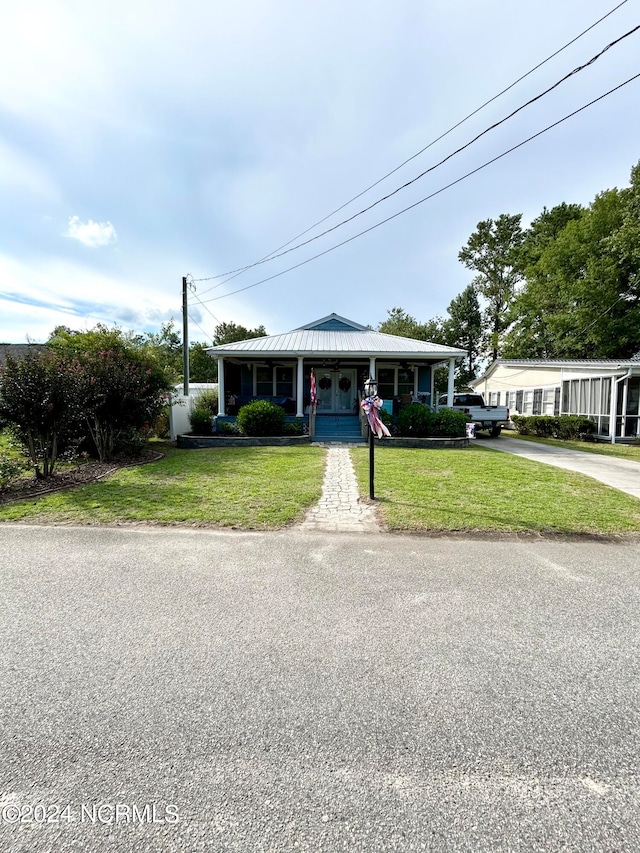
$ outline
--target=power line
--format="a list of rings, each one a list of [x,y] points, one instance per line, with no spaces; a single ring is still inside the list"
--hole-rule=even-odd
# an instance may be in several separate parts
[[[640,29],[640,24],[610,43],[588,61],[575,68],[555,83],[514,110],[506,116],[493,124],[478,134],[472,139],[433,165],[399,187],[357,212],[317,235],[308,239],[266,259],[230,272],[226,274],[241,272],[256,266],[273,260],[292,252],[321,238],[347,224],[407,188],[469,147],[485,135],[503,124],[524,109],[542,98],[571,78],[596,62],[607,51]]]
[[[200,330],[205,336],[207,339],[211,339],[213,345],[214,340],[214,336],[211,335],[204,330],[200,325],[193,317],[191,313],[188,313],[189,318]]]
[[[462,176],[403,209],[346,239],[286,269],[246,286],[202,302],[203,306],[207,302],[216,301],[252,288],[277,278],[335,250],[345,245],[387,223],[454,186],[525,145],[617,91],[640,77],[640,72],[596,98],[505,151]]]
[[[272,259],[279,252],[301,237],[362,196],[441,140],[537,70],[577,41],[628,2],[627,0],[621,2],[572,39],[474,110],[443,133],[363,190],[309,227],[256,262],[228,272],[194,280],[199,282],[212,280],[229,276],[226,280],[203,291],[203,295],[208,292],[221,286],[251,268]]]

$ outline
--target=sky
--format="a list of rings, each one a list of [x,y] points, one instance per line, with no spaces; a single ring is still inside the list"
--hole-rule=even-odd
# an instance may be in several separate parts
[[[5,5],[0,43],[0,342],[45,341],[57,324],[85,330],[99,323],[152,333],[170,319],[182,326],[182,276],[189,276],[189,338],[210,343],[219,321],[264,327],[273,335],[333,313],[376,327],[396,305],[423,322],[440,315],[474,277],[457,256],[480,220],[521,212],[524,224],[561,201],[589,204],[599,191],[628,185],[631,167],[640,159],[640,78],[484,169],[372,231],[265,283],[255,284],[336,245],[440,189],[640,72],[640,32],[633,34],[580,73],[396,195],[316,241],[229,280],[208,278],[260,261],[381,178],[617,6],[616,0],[540,0],[534,2],[451,0],[327,0],[302,3],[298,0],[114,0],[102,4],[76,0],[33,0]],[[306,234],[304,240],[354,214],[431,167],[640,23],[640,2],[629,0],[598,26],[360,198]]]

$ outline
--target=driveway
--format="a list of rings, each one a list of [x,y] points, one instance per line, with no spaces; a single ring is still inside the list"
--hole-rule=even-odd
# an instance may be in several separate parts
[[[0,529],[0,819],[0,849],[9,853],[233,851],[351,851],[607,851],[640,849],[640,548],[636,545],[547,541],[439,539],[395,535],[286,532],[257,534],[139,528],[52,528],[3,525]]]
[[[611,456],[573,450],[507,437],[502,434],[499,438],[486,442],[486,447],[519,456],[539,462],[583,474],[637,498],[640,498],[640,463]]]

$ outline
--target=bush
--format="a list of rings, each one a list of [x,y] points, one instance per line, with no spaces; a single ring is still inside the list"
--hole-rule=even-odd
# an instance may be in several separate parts
[[[189,415],[189,419],[193,435],[206,436],[212,434],[212,420],[213,416],[210,410],[205,407],[200,407],[199,402]]]
[[[169,438],[170,434],[170,419],[169,406],[165,406],[154,422],[151,427],[150,434],[154,437],[164,439]]]
[[[217,424],[217,432],[223,435],[236,436],[240,434],[240,432],[236,424],[231,422],[224,421]]]
[[[522,435],[529,435],[566,440],[575,440],[592,441],[597,427],[595,422],[583,416],[572,415],[550,416],[533,416],[513,415],[511,419],[515,426],[518,433]]]
[[[424,437],[432,434],[434,416],[431,410],[425,406],[418,403],[412,403],[403,407],[400,411],[398,417],[398,424],[400,435],[405,436]]]
[[[9,457],[3,454],[0,454],[0,492],[4,490],[14,478],[16,478],[22,471],[24,466],[17,460]]]
[[[437,412],[433,418],[432,429],[431,435],[438,437],[464,437],[466,434],[466,425],[469,419],[467,415],[463,412],[449,409],[443,409]]]
[[[284,409],[273,403],[263,400],[256,400],[240,408],[237,417],[237,424],[242,434],[249,436],[283,436],[285,415]]]
[[[195,404],[196,408],[204,408],[210,410],[212,417],[218,414],[218,389],[208,389],[201,392],[195,399]]]
[[[303,426],[302,422],[299,418],[298,420],[284,423],[284,429],[283,434],[286,436],[303,436]]]

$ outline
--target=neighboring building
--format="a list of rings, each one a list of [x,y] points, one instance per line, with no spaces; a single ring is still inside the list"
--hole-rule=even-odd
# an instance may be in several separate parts
[[[574,414],[588,417],[596,421],[598,437],[611,439],[636,437],[640,434],[639,410],[640,386],[640,361],[631,359],[575,360],[515,359],[511,360],[497,359],[482,376],[468,384],[482,394],[489,405],[508,405],[511,414],[534,415]]]
[[[379,333],[334,313],[285,334],[256,338],[209,348],[207,353],[218,360],[219,418],[234,419],[240,406],[253,399],[271,399],[279,403],[294,418],[307,418],[310,399],[310,372],[314,369],[317,391],[317,416],[357,413],[358,395],[369,375],[378,381],[378,394],[390,408],[414,399],[430,403],[433,385],[433,371],[437,365],[447,364],[449,368],[449,393],[452,400],[455,359],[464,356],[464,350],[423,341]]]
[[[32,344],[28,343],[24,344],[0,343],[0,367],[4,367],[7,359],[7,355],[11,355],[16,360],[21,358],[30,352],[42,350],[46,348],[44,344]]]

